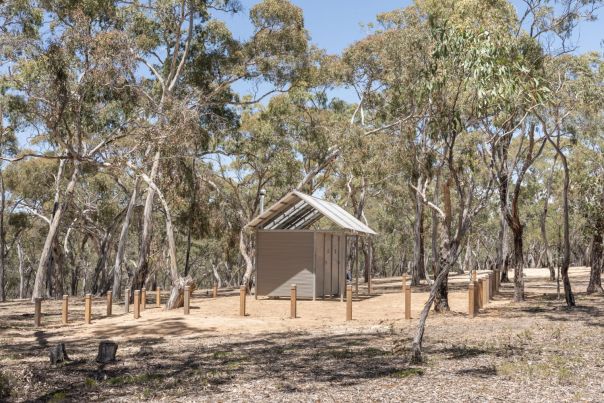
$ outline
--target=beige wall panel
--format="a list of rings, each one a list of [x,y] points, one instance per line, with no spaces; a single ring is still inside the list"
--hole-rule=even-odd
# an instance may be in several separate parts
[[[313,277],[314,256],[313,249],[314,233],[293,231],[283,232],[259,231],[257,235],[257,283],[259,295],[278,296],[290,296],[290,284],[297,284],[298,296],[304,298],[313,298]]]

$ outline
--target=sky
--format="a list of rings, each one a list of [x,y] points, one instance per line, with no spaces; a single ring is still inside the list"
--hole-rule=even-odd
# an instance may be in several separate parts
[[[367,31],[364,25],[374,21],[377,14],[399,8],[405,7],[413,3],[410,0],[289,0],[304,10],[305,26],[309,33],[312,42],[329,53],[338,54],[354,42],[366,36]],[[583,22],[575,33],[575,42],[578,46],[577,53],[583,53],[591,51],[603,51],[602,42],[604,38],[604,11],[600,11],[601,19],[594,22]],[[234,16],[220,15],[219,18],[225,21],[237,39],[248,39],[253,29],[248,18],[249,9],[259,0],[241,0],[243,11]],[[354,94],[350,91],[343,89],[334,94],[350,102],[356,101]],[[519,0],[511,0],[517,8],[522,7],[523,2]],[[237,89],[245,92],[243,87]]]

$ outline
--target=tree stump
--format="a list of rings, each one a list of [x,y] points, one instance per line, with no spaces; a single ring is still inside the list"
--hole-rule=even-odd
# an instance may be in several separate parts
[[[116,354],[118,346],[117,343],[110,341],[101,341],[99,345],[98,356],[97,354],[96,362],[104,364],[116,361]]]
[[[49,352],[50,362],[53,366],[66,360],[69,360],[65,347],[64,343],[60,343],[50,349]]]

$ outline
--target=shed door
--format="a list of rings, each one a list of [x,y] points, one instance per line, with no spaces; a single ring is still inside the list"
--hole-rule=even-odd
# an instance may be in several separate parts
[[[331,289],[329,294],[334,295],[338,294],[339,274],[339,244],[340,244],[339,240],[340,236],[336,235],[332,235],[332,252],[331,275]]]

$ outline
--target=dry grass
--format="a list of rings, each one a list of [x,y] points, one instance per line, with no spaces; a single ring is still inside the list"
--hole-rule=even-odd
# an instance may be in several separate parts
[[[428,361],[419,367],[408,362],[407,351],[417,320],[403,321],[400,295],[390,294],[355,302],[355,320],[349,324],[344,321],[344,305],[337,301],[304,301],[298,307],[299,319],[287,320],[289,301],[248,300],[250,317],[237,317],[238,297],[194,298],[191,315],[184,317],[181,312],[162,312],[157,309],[146,310],[139,322],[122,313],[110,318],[102,318],[103,307],[100,301],[95,304],[95,322],[89,326],[82,324],[81,301],[72,309],[74,322],[67,327],[60,326],[59,304],[45,304],[44,328],[33,329],[32,307],[20,301],[0,305],[0,400],[75,401],[93,400],[246,401],[356,401],[360,398],[374,400],[457,401],[602,401],[604,394],[604,296],[577,294],[578,307],[568,311],[555,295],[555,286],[539,276],[543,273],[534,271],[527,280],[528,301],[521,304],[510,304],[511,285],[504,285],[501,294],[475,320],[465,316],[465,294],[462,288],[451,294],[453,312],[444,316],[432,315],[429,320],[424,346]],[[119,343],[118,362],[103,367],[94,362],[98,341],[109,337]],[[48,362],[48,346],[64,340],[72,361],[53,367]],[[573,269],[572,281],[576,291],[585,291],[587,278],[585,269]],[[417,316],[426,292],[414,292],[413,314]]]

